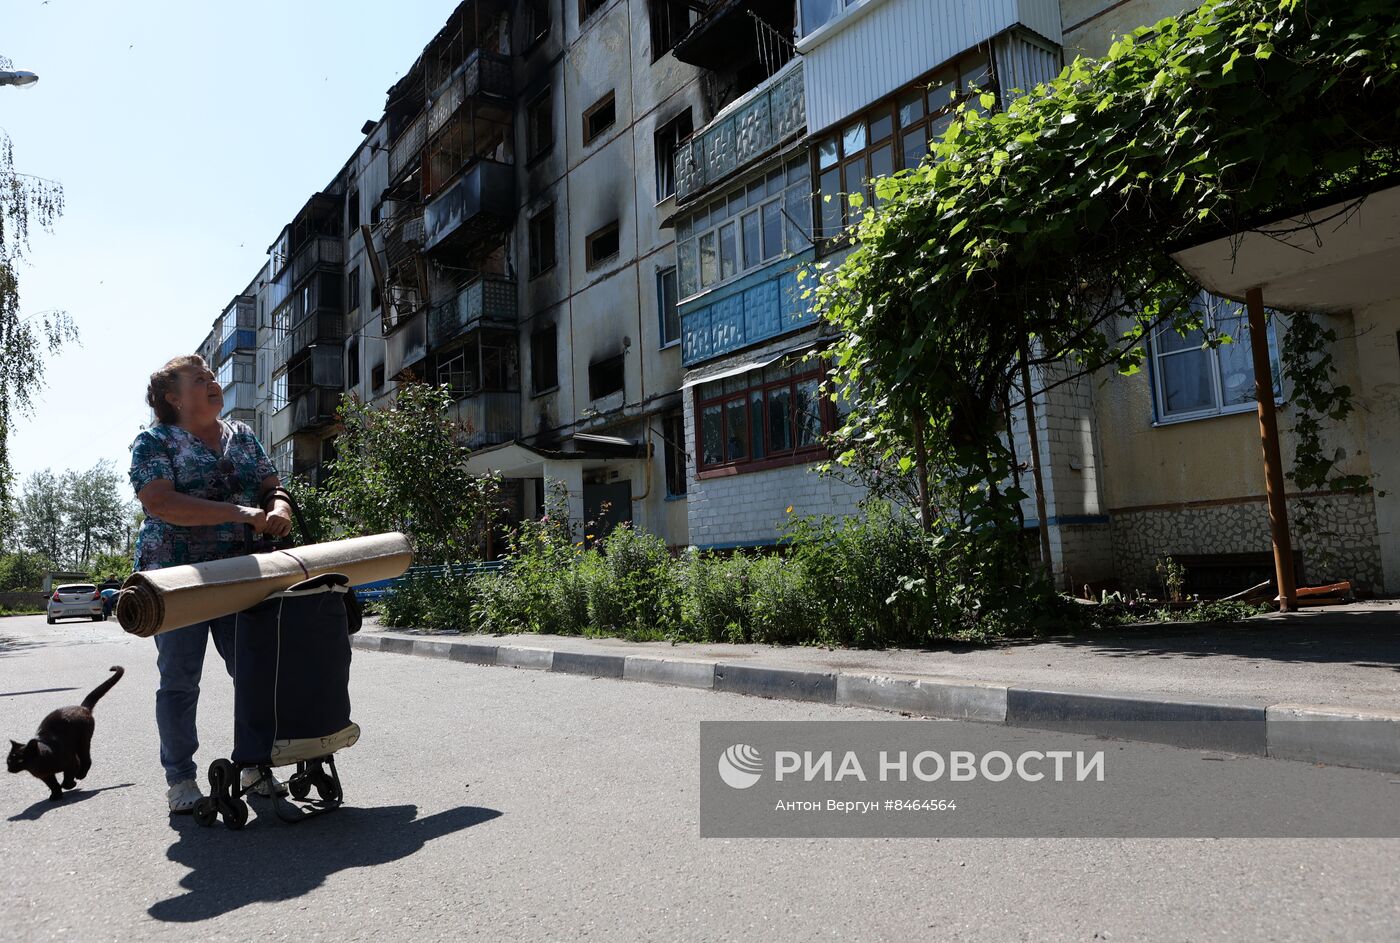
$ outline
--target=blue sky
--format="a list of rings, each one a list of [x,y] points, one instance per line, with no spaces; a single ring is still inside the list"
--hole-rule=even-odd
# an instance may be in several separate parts
[[[273,239],[310,194],[326,185],[360,141],[363,121],[381,116],[386,89],[403,74],[456,5],[455,0],[291,0],[243,0],[237,3],[73,0],[5,0],[0,17],[0,53],[41,79],[30,89],[0,88],[0,124],[14,140],[17,169],[58,180],[65,188],[67,208],[52,235],[37,234],[20,287],[24,314],[60,308],[74,316],[82,341],[49,361],[47,383],[32,418],[19,420],[10,445],[15,469],[23,478],[38,468],[84,468],[105,457],[125,473],[129,444],[149,415],[142,398],[149,373],[173,355],[192,352],[227,302],[252,279]]]

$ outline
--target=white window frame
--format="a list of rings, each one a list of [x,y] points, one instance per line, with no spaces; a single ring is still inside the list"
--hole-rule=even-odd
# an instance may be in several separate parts
[[[270,397],[271,408],[275,412],[279,411],[289,405],[288,386],[288,374],[286,370],[282,370],[273,375],[271,386]]]
[[[1163,351],[1157,337],[1174,329],[1165,323],[1154,328],[1149,343],[1151,390],[1153,401],[1153,426],[1163,426],[1255,411],[1258,406],[1254,398],[1241,403],[1226,405],[1220,365],[1221,347],[1204,349],[1214,405],[1191,411],[1168,414],[1166,406],[1165,374],[1162,362],[1173,357],[1194,356],[1202,351],[1202,347],[1190,347],[1172,351]],[[1218,312],[1229,309],[1228,318],[1244,315],[1243,305],[1203,292],[1192,303],[1204,310],[1203,330],[1210,331],[1216,327]],[[1281,397],[1280,366],[1275,319],[1271,317],[1267,328],[1275,400]],[[1234,345],[1248,345],[1246,338],[1232,337]]]
[[[786,211],[790,191],[801,194],[805,211],[810,201],[811,185],[805,164],[799,166],[800,158],[761,175],[710,200],[704,211],[707,223],[702,227],[693,227],[690,222],[683,223],[676,243],[678,303],[683,303],[807,249],[812,244],[805,233],[793,234],[799,227]],[[771,254],[765,255],[761,244],[764,234],[763,215],[765,209],[776,204],[781,245]],[[745,266],[744,220],[752,214],[757,214],[759,247],[756,264]],[[726,275],[721,255],[721,231],[730,226],[734,228],[734,270]],[[713,247],[715,278],[707,283],[704,279],[706,267],[701,250],[702,240],[708,240]],[[765,195],[752,205],[748,203],[747,194],[755,185],[762,186]],[[783,182],[775,194],[767,194],[768,181],[775,176]],[[688,293],[684,273],[694,266],[694,289]],[[786,182],[795,167],[805,175],[795,183]]]

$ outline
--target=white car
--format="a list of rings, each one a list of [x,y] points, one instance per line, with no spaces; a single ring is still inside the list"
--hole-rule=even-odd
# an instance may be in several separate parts
[[[100,592],[96,586],[91,584],[67,584],[56,588],[47,603],[47,623],[53,625],[57,619],[78,617],[89,618],[93,621],[104,621],[106,617]]]

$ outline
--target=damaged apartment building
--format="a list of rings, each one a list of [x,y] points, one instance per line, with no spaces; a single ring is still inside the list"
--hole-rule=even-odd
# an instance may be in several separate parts
[[[852,513],[863,493],[856,484],[814,472],[842,406],[818,395],[819,367],[808,355],[823,339],[798,273],[841,261],[858,208],[849,194],[875,199],[871,180],[919,163],[962,107],[996,106],[1054,76],[1074,54],[1102,55],[1114,37],[1192,5],[1171,0],[465,0],[388,93],[381,116],[364,124],[362,143],[273,240],[262,268],[223,311],[202,347],[230,394],[226,410],[253,423],[283,474],[318,482],[335,453],[335,406],[343,391],[385,405],[407,379],[447,384],[473,440],[472,471],[502,475],[512,517],[538,517],[552,494],[566,495],[572,521],[632,522],[676,547],[731,548],[774,544],[791,515]],[[1157,555],[1171,553],[1188,562],[1188,588],[1235,584],[1267,570],[1269,534],[1247,392],[1254,380],[1248,356],[1156,335],[1142,375],[1066,383],[1034,398],[1035,448],[1025,414],[1013,416],[1013,439],[1027,476],[1040,471],[1046,515],[1025,504],[1028,537],[1042,531],[1058,581],[1067,588],[1110,578],[1148,586]],[[1341,568],[1371,588],[1400,591],[1400,544],[1383,522],[1400,518],[1389,490],[1322,497],[1344,536],[1301,542],[1300,571],[1315,576]],[[1396,415],[1386,379],[1346,374],[1361,392],[1362,415]],[[1381,469],[1358,418],[1350,468]],[[1233,302],[1201,295],[1214,323],[1240,317]],[[1383,353],[1338,351],[1343,368],[1386,362]]]

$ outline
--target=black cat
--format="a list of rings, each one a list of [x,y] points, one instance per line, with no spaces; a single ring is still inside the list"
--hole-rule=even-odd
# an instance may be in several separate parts
[[[81,706],[59,708],[47,715],[40,724],[36,737],[23,744],[12,740],[7,762],[9,773],[27,771],[47,784],[51,791],[50,800],[63,799],[62,790],[75,788],[77,780],[84,779],[91,766],[90,745],[94,730],[93,707],[120,679],[125,671],[121,666],[112,666],[113,675],[97,687],[82,701]],[[63,777],[61,785],[57,777],[60,773]]]

